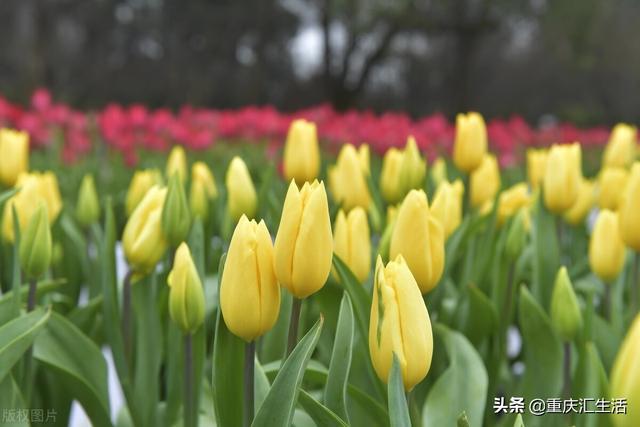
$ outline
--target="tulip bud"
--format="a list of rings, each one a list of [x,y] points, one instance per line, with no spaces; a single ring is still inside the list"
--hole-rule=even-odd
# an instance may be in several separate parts
[[[513,218],[507,235],[506,246],[506,252],[509,259],[514,260],[518,257],[526,245],[527,239],[530,229],[530,224],[529,209],[523,206]]]
[[[638,214],[640,211],[640,162],[635,162],[632,166],[628,182],[620,202],[620,206],[618,211],[621,236],[626,245],[630,247],[637,252],[640,252],[640,215]]]
[[[23,173],[27,172],[29,160],[29,137],[28,132],[11,130],[3,127],[0,131],[0,182],[8,187],[12,187],[17,181],[19,176]]]
[[[31,217],[27,226],[21,237],[19,250],[20,264],[27,277],[31,279],[36,279],[43,275],[50,266],[52,253],[52,239],[49,224],[47,210],[45,203],[41,200],[37,209]]]
[[[204,162],[195,162],[192,167],[190,194],[189,201],[192,214],[204,221],[208,217],[210,200],[216,199],[218,195],[216,184],[212,173]]]
[[[418,189],[423,188],[426,174],[426,161],[422,158],[415,139],[413,136],[409,136],[407,140],[403,154],[399,178],[403,197],[412,189]]]
[[[640,314],[638,314],[633,321],[622,344],[619,349],[613,365],[610,377],[610,395],[616,398],[621,398],[626,399],[628,411],[625,413],[612,415],[615,427],[636,427],[640,425],[640,359],[637,354],[640,354]]]
[[[448,181],[447,171],[447,167],[446,162],[442,157],[438,157],[434,162],[431,168],[431,172],[430,172],[433,183],[437,186],[443,181]]]
[[[154,186],[147,193],[131,215],[124,229],[122,240],[125,256],[132,270],[140,274],[146,274],[152,271],[167,249],[167,241],[162,230],[162,212],[168,189]]]
[[[369,209],[370,201],[369,189],[366,180],[366,171],[363,170],[362,165],[357,152],[354,146],[350,144],[343,145],[338,157],[336,165],[329,168],[329,182],[331,191],[334,198],[341,206],[345,211],[349,211],[358,205],[367,211]]]
[[[177,173],[181,182],[185,182],[187,174],[187,163],[185,151],[183,147],[179,145],[175,145],[172,149],[169,155],[166,166],[166,174],[167,178],[171,178],[175,173]]]
[[[300,183],[309,182],[313,181],[318,175],[320,164],[320,154],[318,144],[317,132],[315,123],[301,119],[297,119],[292,122],[289,128],[284,149],[284,157],[283,168],[285,177],[289,182],[293,179]]]
[[[22,174],[18,179],[15,186],[19,188],[19,192],[10,198],[5,204],[3,216],[3,236],[6,241],[10,242],[14,242],[13,215],[12,217],[13,206],[16,210],[18,215],[18,221],[21,231],[27,225],[41,200],[47,205],[46,211],[48,215],[49,224],[52,224],[57,218],[62,207],[62,202],[57,184],[57,180],[51,172],[45,173],[36,173]]]
[[[166,199],[163,206],[162,215],[162,225],[163,233],[169,245],[175,248],[182,242],[186,240],[191,226],[191,216],[183,185],[177,173],[170,178]]]
[[[479,113],[473,112],[466,114],[458,114],[456,118],[456,132],[453,153],[453,161],[457,168],[467,173],[470,173],[480,166],[487,153],[487,131],[483,117]]]
[[[499,189],[501,184],[499,167],[495,156],[487,154],[480,165],[471,173],[470,180],[470,193],[471,205],[477,209],[486,203],[492,201]]]
[[[600,208],[603,209],[616,210],[627,183],[628,177],[628,173],[626,169],[621,168],[607,167],[601,171],[598,184],[599,190],[599,198],[598,203]]]
[[[613,212],[605,209],[600,211],[596,221],[590,241],[589,248],[589,261],[592,271],[605,282],[610,282],[614,280],[621,271],[624,265],[625,255],[625,247],[620,235],[617,215]]]
[[[373,298],[371,309],[369,332],[369,347],[372,364],[379,378],[383,381],[387,382],[392,364],[394,352],[398,359],[405,388],[407,392],[424,379],[430,369],[433,350],[433,339],[429,314],[416,282],[402,256],[399,256],[385,267],[380,257],[377,258],[374,280]]]
[[[534,190],[538,189],[542,184],[545,173],[548,154],[548,149],[528,149],[526,153],[527,159],[527,170],[528,180],[531,187]]]
[[[627,168],[635,161],[637,145],[636,140],[637,128],[623,123],[618,123],[613,129],[603,155],[603,166],[609,167]]]
[[[431,207],[431,211],[434,217],[438,219],[443,227],[445,234],[445,238],[448,238],[457,228],[460,224],[462,219],[462,208],[464,187],[461,181],[459,180],[452,184],[446,181],[441,181],[437,188]]]
[[[391,239],[390,250],[390,259],[396,259],[398,255],[402,255],[416,280],[422,293],[428,292],[436,286],[443,272],[444,266],[444,230],[441,224],[430,212],[426,194],[421,190],[411,190],[400,207]]]
[[[274,251],[270,235],[264,222],[256,223],[255,219],[250,221],[243,215],[235,228],[228,251],[220,287],[220,306],[225,323],[231,332],[248,342],[252,341],[261,336],[273,327],[278,317],[280,305],[280,290],[274,269]]]
[[[361,283],[365,281],[369,275],[371,264],[371,249],[370,232],[366,213],[361,207],[355,207],[346,216],[343,210],[339,211],[337,217],[334,230],[334,252],[349,267],[356,277]]]
[[[380,187],[383,198],[387,203],[394,204],[402,200],[403,196],[399,178],[403,159],[403,155],[401,151],[394,147],[390,147],[384,155],[380,179]]]
[[[575,143],[562,145],[557,144],[552,146],[549,153],[543,181],[544,201],[546,206],[552,213],[561,214],[570,208],[575,202],[577,198],[579,185],[582,178],[581,165],[581,149],[579,143]]]
[[[128,189],[126,197],[125,206],[127,217],[131,215],[137,206],[152,186],[157,185],[162,185],[162,178],[160,172],[156,169],[147,169],[149,170],[136,171],[133,176]]]
[[[100,216],[100,206],[97,193],[94,182],[93,176],[87,173],[82,180],[78,196],[78,200],[76,208],[76,216],[79,222],[82,226],[86,227],[98,221]]]
[[[226,184],[228,196],[228,213],[235,224],[244,213],[249,218],[254,218],[257,207],[257,197],[253,182],[248,169],[244,161],[236,155],[232,160],[228,168],[226,175]]]
[[[497,223],[500,227],[506,220],[512,216],[523,207],[530,205],[531,201],[531,197],[527,185],[523,182],[517,184],[502,192],[499,197],[497,212]]]
[[[170,288],[169,299],[169,313],[173,322],[177,324],[184,334],[189,334],[193,333],[204,323],[205,313],[205,300],[202,283],[187,244],[182,242],[176,251],[173,267],[168,276],[167,281]],[[176,179],[180,180],[176,173]]]
[[[552,323],[563,340],[568,342],[573,340],[578,332],[582,327],[583,322],[580,308],[572,284],[568,275],[566,267],[562,266],[559,270],[556,277],[551,300],[551,317]]]
[[[315,181],[311,184],[305,183],[300,191],[297,187],[294,180],[290,185],[285,199],[281,218],[274,246],[275,256],[275,273],[281,285],[285,287],[297,298],[304,298],[314,293],[323,287],[328,277],[331,268],[333,249],[333,242],[326,191],[323,183]]]
[[[572,225],[576,226],[584,221],[585,218],[592,208],[594,203],[594,183],[588,180],[583,178],[580,181],[577,199],[571,207],[563,214],[565,221]]]

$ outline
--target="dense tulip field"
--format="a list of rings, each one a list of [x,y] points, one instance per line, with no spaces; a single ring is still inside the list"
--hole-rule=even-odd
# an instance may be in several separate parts
[[[113,105],[87,114],[53,102],[47,91],[38,90],[26,109],[0,98],[0,423],[10,425],[68,425],[73,401],[78,402],[93,426],[533,426],[590,426],[635,427],[640,425],[640,166],[636,127],[627,124],[583,130],[564,123],[533,128],[520,118],[486,122],[478,112],[459,114],[453,124],[440,114],[416,120],[401,114],[338,113],[324,106],[285,115],[265,106],[226,111],[184,107],[177,112]],[[124,404],[113,406],[113,397],[121,392]]]

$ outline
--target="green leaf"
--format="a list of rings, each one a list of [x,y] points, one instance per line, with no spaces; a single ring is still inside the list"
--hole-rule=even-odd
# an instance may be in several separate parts
[[[458,417],[457,422],[457,427],[469,427],[469,423],[468,418],[465,411]]]
[[[459,318],[459,325],[458,329],[476,346],[485,338],[492,334],[496,330],[498,314],[492,301],[475,285],[470,285],[465,288],[466,297],[462,306],[458,308]]]
[[[13,306],[15,302],[13,290],[11,290],[0,296],[0,326],[12,319]],[[67,281],[64,279],[44,279],[46,280],[39,281],[36,288],[36,297],[38,298],[58,289],[62,285]],[[19,298],[20,296],[18,307],[26,302],[29,289],[28,284],[23,284],[19,289]]]
[[[301,340],[287,359],[278,373],[269,392],[257,413],[252,426],[256,427],[265,426],[287,426],[291,424],[298,396],[299,389],[302,381],[306,366],[317,343],[321,333],[323,322],[322,316]]]
[[[409,410],[407,403],[401,371],[398,359],[394,352],[391,370],[389,375],[388,390],[388,402],[389,416],[391,427],[411,427],[411,423],[410,419]]]
[[[422,416],[424,425],[455,425],[460,414],[465,412],[472,427],[481,426],[483,419],[488,387],[488,376],[482,360],[475,349],[464,335],[437,323],[433,330],[444,344],[450,363],[446,370],[441,374],[431,388],[424,407]]]
[[[299,402],[310,417],[315,421],[318,426],[329,427],[347,427],[348,425],[335,413],[312,397],[309,393],[301,389],[299,396]]]
[[[325,391],[324,396],[324,402],[326,406],[344,420],[349,422],[346,401],[346,392],[352,357],[352,352],[354,337],[354,314],[348,294],[345,293],[341,301],[337,327]]]
[[[94,426],[110,426],[110,411],[107,378],[107,366],[99,348],[75,326],[64,317],[56,313],[52,313],[45,329],[36,339],[34,346],[34,358],[40,361],[54,375],[65,392],[80,402]]]
[[[12,320],[0,327],[0,381],[2,381],[12,368],[22,357],[25,352],[29,349],[40,332],[49,319],[52,311],[39,308],[27,314]]]
[[[524,397],[526,403],[536,398],[545,399],[559,396],[562,387],[563,371],[563,354],[562,345],[547,315],[533,297],[526,287],[522,285],[519,300],[519,323],[523,339],[525,371],[518,390],[515,395]],[[527,413],[524,418],[529,426],[544,425],[540,418]]]
[[[535,297],[541,304],[543,308],[549,307],[552,287],[550,284],[554,283],[555,276],[559,267],[560,251],[556,231],[556,221],[560,221],[544,208],[542,193],[541,193],[535,208],[534,221],[532,234],[532,238],[535,254],[533,265],[533,271],[532,292]]]
[[[389,425],[385,422],[388,418],[388,414],[387,410],[368,394],[357,387],[349,383],[347,386],[347,392],[350,398],[350,401],[356,404],[370,417],[370,421],[384,425]],[[304,380],[322,386],[326,383],[328,376],[328,370],[319,363],[311,360],[305,369]],[[273,378],[277,373],[281,365],[281,361],[274,361],[263,366],[265,374],[269,377]]]
[[[513,427],[525,427],[522,416],[521,414],[518,414],[513,425]]]
[[[133,386],[135,402],[128,402],[135,404],[135,409],[129,409],[141,416],[143,425],[155,425],[157,408],[159,397],[159,376],[162,360],[162,334],[160,320],[156,302],[157,286],[167,286],[166,283],[156,283],[156,274],[154,273],[141,280],[132,284],[132,296],[134,324],[134,371]]]
[[[587,342],[581,349],[579,353],[578,362],[575,373],[575,379],[571,394],[575,398],[581,398],[592,399],[604,396],[609,396],[606,372],[605,371],[599,356],[596,346],[591,342]],[[595,427],[608,424],[609,417],[604,417],[600,414],[583,414],[580,418],[580,427]],[[595,404],[595,400],[587,404],[591,410]]]
[[[24,400],[20,388],[11,375],[6,375],[2,381],[0,381],[0,410],[3,411],[2,426],[21,427],[29,427],[30,423],[26,420],[22,420],[18,417],[12,422],[5,418],[5,415],[4,411],[11,411],[30,410],[24,402]],[[7,417],[8,419],[10,414],[6,412]]]
[[[225,323],[220,308],[217,313],[213,353],[212,381],[215,412],[219,426],[241,426],[243,422],[243,385],[242,381],[244,369],[244,341],[239,338],[229,331]],[[219,277],[222,278],[226,253],[220,258]]]
[[[261,405],[269,391],[271,385],[264,369],[257,358],[254,361],[254,412],[256,412]]]
[[[358,325],[360,334],[364,338],[368,337],[368,330],[371,302],[371,297],[367,292],[364,287],[355,277],[348,267],[338,256],[334,254],[333,259],[333,265],[337,272],[340,278],[340,282],[344,287],[351,299]]]

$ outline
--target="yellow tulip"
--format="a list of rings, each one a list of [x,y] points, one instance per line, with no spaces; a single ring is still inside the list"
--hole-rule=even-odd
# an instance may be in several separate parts
[[[125,202],[125,208],[127,217],[131,215],[137,206],[151,187],[162,184],[162,177],[160,171],[156,169],[148,169],[146,170],[136,171],[133,176],[128,189]]]
[[[368,187],[366,180],[366,172],[363,168],[357,152],[354,146],[350,144],[343,145],[338,157],[336,165],[329,169],[329,182],[331,191],[334,198],[341,206],[345,211],[349,211],[358,205],[367,211],[371,202]]]
[[[419,189],[423,187],[426,174],[426,162],[421,155],[415,139],[413,136],[409,136],[406,143],[400,168],[399,178],[402,197],[408,193],[412,189]]]
[[[80,186],[76,208],[76,216],[82,226],[86,227],[99,220],[100,214],[100,206],[96,189],[93,177],[91,174],[86,174],[83,178]]]
[[[209,215],[209,205],[211,200],[215,200],[218,196],[217,188],[213,174],[204,162],[195,162],[192,167],[191,174],[191,183],[189,200],[191,211],[194,216],[198,217],[204,222]]]
[[[394,259],[401,254],[406,261],[423,294],[428,292],[436,286],[443,272],[444,266],[444,247],[445,233],[441,224],[430,211],[426,194],[421,190],[411,190],[404,200],[398,212],[390,243],[390,259]]]
[[[631,126],[623,123],[618,123],[613,129],[603,155],[603,167],[613,167],[626,168],[635,161],[637,146],[637,130],[635,126]]]
[[[297,183],[311,182],[318,176],[320,165],[320,154],[316,127],[315,123],[301,119],[297,119],[292,122],[289,128],[285,144],[284,151],[283,167],[284,175],[288,181],[295,179]]]
[[[575,202],[578,195],[580,180],[582,179],[581,164],[581,149],[579,143],[575,143],[562,145],[558,144],[552,146],[548,155],[547,164],[543,181],[544,198],[544,202],[548,210],[556,214],[561,214],[570,208]]]
[[[49,225],[46,205],[44,201],[40,200],[35,212],[31,217],[25,229],[20,241],[19,253],[20,263],[22,270],[29,279],[36,279],[43,275],[48,269],[51,262],[52,252],[52,244],[51,231]]]
[[[403,160],[403,155],[401,151],[394,147],[390,147],[387,151],[384,156],[379,182],[382,196],[387,203],[394,204],[402,200],[403,196],[399,178]]]
[[[601,171],[598,184],[599,192],[598,205],[602,209],[616,210],[627,183],[628,177],[628,172],[626,169],[615,167],[607,167]]]
[[[506,220],[514,215],[520,208],[525,207],[531,204],[531,196],[527,184],[523,182],[514,185],[501,193],[498,200],[497,217],[497,222],[500,227]]]
[[[326,191],[323,183],[315,181],[311,184],[305,183],[300,191],[293,180],[289,187],[286,197],[274,247],[275,256],[274,260],[275,272],[280,284],[285,287],[297,298],[304,298],[314,293],[323,287],[328,277],[331,267],[333,248],[333,243]]]
[[[169,314],[174,323],[176,323],[183,333],[188,334],[194,333],[204,322],[205,314],[205,298],[202,283],[196,267],[194,263],[188,246],[185,242],[181,243],[176,252],[172,269],[168,275],[167,282],[170,288],[169,299]]]
[[[471,173],[470,180],[470,197],[471,205],[476,208],[480,208],[484,204],[493,200],[501,185],[499,167],[495,156],[487,154],[480,165]]]
[[[257,196],[255,188],[248,169],[244,161],[236,155],[232,160],[227,170],[226,177],[228,212],[233,222],[237,222],[244,213],[249,218],[254,218],[257,207]]]
[[[183,147],[179,145],[175,145],[172,149],[169,155],[166,166],[166,177],[169,178],[175,173],[177,173],[182,183],[184,183],[186,179],[187,175],[187,161],[185,151]]]
[[[527,170],[528,180],[531,187],[534,190],[538,189],[542,184],[545,173],[548,154],[548,149],[528,149],[526,153],[527,159]]]
[[[637,427],[640,423],[640,359],[638,356],[640,353],[640,314],[638,314],[633,321],[621,346],[615,359],[610,376],[610,395],[616,398],[626,399],[627,403],[627,413],[623,414],[616,414],[612,415],[615,427]]]
[[[611,282],[618,276],[624,266],[625,254],[625,246],[620,236],[618,221],[617,215],[613,212],[605,209],[600,211],[596,221],[590,241],[589,248],[589,262],[592,271],[605,282]]]
[[[577,199],[571,207],[563,214],[565,221],[572,225],[576,226],[584,221],[585,218],[592,208],[594,204],[594,189],[595,185],[592,181],[582,178],[580,181]]]
[[[334,229],[334,252],[351,270],[360,282],[364,282],[368,278],[371,265],[371,248],[370,231],[366,213],[361,207],[356,207],[346,215],[342,209],[338,213]]]
[[[220,305],[225,323],[231,332],[248,342],[252,341],[261,336],[273,327],[278,317],[280,305],[280,290],[274,269],[274,250],[270,234],[263,220],[258,223],[254,220],[250,221],[243,215],[235,228],[226,258],[220,290]]]
[[[446,239],[457,229],[460,224],[462,217],[462,208],[464,188],[461,181],[458,180],[453,184],[446,181],[441,181],[437,188],[431,207],[431,212],[440,222],[444,229]]]
[[[640,252],[640,162],[635,162],[632,167],[627,185],[620,202],[619,213],[619,224],[622,238],[625,244],[637,252]]]
[[[471,112],[467,114],[458,114],[456,118],[456,132],[453,151],[453,160],[455,165],[463,172],[470,173],[481,165],[487,153],[487,132],[485,123],[481,114],[475,112]]]
[[[358,158],[360,162],[361,169],[365,172],[366,176],[370,174],[370,149],[368,144],[361,144],[358,148]]]
[[[437,187],[442,181],[448,180],[447,172],[447,168],[446,161],[442,157],[438,157],[434,162],[431,168],[431,172],[430,172],[432,180]]]
[[[53,224],[57,218],[62,208],[62,203],[56,177],[52,172],[47,172],[43,173],[30,173],[20,175],[16,183],[16,187],[20,189],[18,193],[10,198],[5,204],[3,216],[3,235],[6,241],[13,242],[14,238],[12,207],[15,206],[18,216],[18,221],[21,231],[26,226],[38,206],[40,200],[44,201],[47,207],[47,211],[49,224]]]
[[[122,240],[125,256],[132,270],[137,273],[143,275],[151,272],[166,251],[168,244],[162,230],[161,217],[167,189],[155,185],[147,193],[131,215],[124,229]]]
[[[12,187],[17,181],[19,176],[23,173],[27,172],[29,161],[29,136],[27,132],[13,130],[3,127],[0,131],[0,182],[8,187]]]
[[[369,332],[369,347],[372,364],[379,378],[384,382],[388,381],[394,354],[397,358],[401,369],[404,386],[408,392],[425,378],[430,368],[433,351],[433,339],[429,314],[416,282],[402,256],[398,256],[385,267],[380,257],[377,258],[374,280],[373,298],[371,309]]]

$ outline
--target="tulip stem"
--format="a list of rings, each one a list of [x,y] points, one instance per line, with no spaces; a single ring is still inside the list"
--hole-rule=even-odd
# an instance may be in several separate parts
[[[610,322],[611,320],[611,291],[610,289],[612,285],[609,283],[604,283],[604,297],[603,302],[604,306],[603,308],[605,319]]]
[[[184,427],[191,427],[196,425],[195,416],[196,412],[193,407],[194,403],[193,394],[193,362],[192,339],[192,333],[188,333],[184,335],[184,407],[183,411],[184,419]]]
[[[571,342],[565,340],[564,345],[564,390],[563,394],[566,399],[571,398],[571,386],[572,388],[571,381]]]
[[[250,342],[245,344],[245,355],[244,378],[244,395],[245,399],[244,412],[244,427],[249,427],[253,421],[254,413],[254,371],[255,349],[255,341]]]
[[[36,302],[37,280],[32,278],[29,282],[28,298],[27,303],[27,312],[31,311],[35,308]]]
[[[638,299],[640,296],[640,252],[635,252],[633,270],[633,281],[631,287],[632,308],[634,314],[638,312],[639,308],[639,303]]]
[[[299,323],[300,313],[301,309],[302,299],[294,297],[292,299],[292,306],[290,323],[288,339],[287,356],[291,354],[297,343]]]
[[[130,370],[132,367],[132,324],[131,326],[132,310],[131,281],[133,271],[129,270],[126,275],[123,282],[123,295],[122,332],[124,345],[125,359]]]

